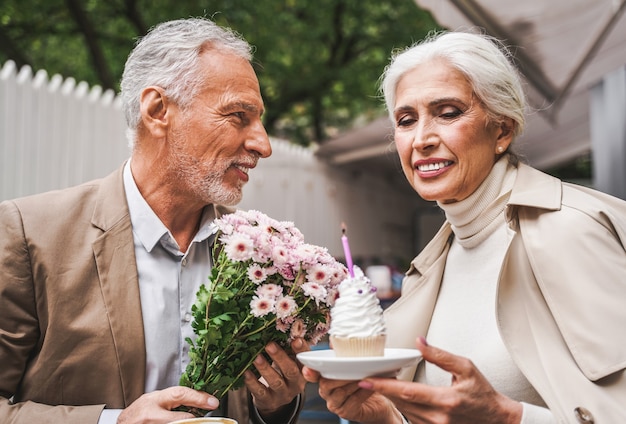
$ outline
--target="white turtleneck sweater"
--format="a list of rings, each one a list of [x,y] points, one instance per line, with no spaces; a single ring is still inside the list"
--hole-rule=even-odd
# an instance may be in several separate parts
[[[441,287],[427,336],[429,343],[455,354],[470,358],[497,391],[522,403],[524,411],[521,424],[547,424],[556,422],[543,401],[513,361],[502,341],[496,323],[496,293],[499,274],[506,249],[512,235],[505,223],[504,212],[517,172],[516,168],[509,165],[506,156],[499,160],[481,186],[469,198],[450,204],[438,204],[444,211],[455,235],[447,259]],[[452,375],[432,364],[427,363],[420,370],[419,381],[438,386],[450,386]]]

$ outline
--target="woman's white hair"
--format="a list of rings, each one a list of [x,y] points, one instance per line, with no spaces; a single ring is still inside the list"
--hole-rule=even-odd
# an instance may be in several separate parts
[[[209,19],[203,18],[192,18],[164,22],[151,29],[147,35],[140,39],[126,61],[121,83],[121,94],[122,107],[127,123],[127,137],[130,148],[134,146],[137,128],[140,121],[140,96],[143,89],[150,86],[157,86],[163,88],[167,96],[182,108],[188,106],[201,85],[201,75],[198,69],[199,55],[208,47],[214,47],[220,50],[226,50],[249,61],[252,61],[252,48],[240,35],[229,29],[221,27]]]
[[[384,97],[387,108],[392,119],[396,98],[396,88],[403,75],[418,65],[437,59],[444,60],[464,75],[472,87],[475,94],[485,106],[488,115],[493,122],[500,122],[504,116],[515,121],[514,137],[522,133],[525,124],[526,100],[518,72],[510,60],[511,54],[505,46],[496,39],[487,35],[467,32],[440,32],[431,34],[425,39],[393,55],[381,78],[380,89]]]

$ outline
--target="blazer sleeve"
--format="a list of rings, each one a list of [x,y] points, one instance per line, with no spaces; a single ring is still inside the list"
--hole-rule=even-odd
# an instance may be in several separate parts
[[[5,201],[0,204],[0,421],[7,424],[54,423],[76,424],[97,423],[104,405],[98,405],[78,407],[68,406],[50,406],[28,401],[13,403],[14,397],[19,397],[19,388],[26,371],[29,358],[36,352],[40,339],[40,318],[37,313],[31,263],[23,228],[20,212],[13,202]]]

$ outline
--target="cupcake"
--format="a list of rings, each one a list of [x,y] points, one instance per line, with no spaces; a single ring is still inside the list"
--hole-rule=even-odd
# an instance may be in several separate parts
[[[386,339],[386,330],[383,317],[383,310],[376,295],[376,289],[359,268],[355,267],[355,277],[349,277],[340,283],[338,290],[338,296],[331,310],[331,317],[329,333],[331,345],[337,357],[384,356],[384,350]]]

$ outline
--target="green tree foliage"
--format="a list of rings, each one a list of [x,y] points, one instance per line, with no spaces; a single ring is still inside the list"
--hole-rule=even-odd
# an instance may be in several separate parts
[[[18,66],[29,65],[35,70],[44,69],[50,74],[58,74],[117,90],[124,62],[136,39],[158,22],[183,17],[210,16],[218,23],[235,29],[256,47],[255,64],[267,109],[265,122],[270,134],[306,144],[311,141],[321,141],[354,124],[356,118],[367,119],[382,114],[382,104],[377,92],[377,83],[393,49],[404,47],[420,39],[436,26],[431,16],[418,8],[413,0],[187,0],[3,0],[0,4],[0,64],[11,58]]]

